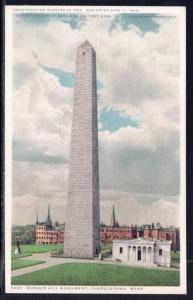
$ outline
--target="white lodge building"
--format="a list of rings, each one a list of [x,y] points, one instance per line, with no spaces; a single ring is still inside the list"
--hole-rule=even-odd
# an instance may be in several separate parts
[[[163,266],[170,267],[171,261],[171,241],[162,241],[145,239],[141,238],[129,240],[113,240],[113,260],[121,261],[126,264],[132,265],[151,266]]]

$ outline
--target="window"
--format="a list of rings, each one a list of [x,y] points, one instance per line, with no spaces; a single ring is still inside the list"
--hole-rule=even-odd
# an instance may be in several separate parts
[[[123,247],[120,247],[119,250],[120,253],[123,253]]]
[[[162,256],[162,249],[159,249],[159,255]]]

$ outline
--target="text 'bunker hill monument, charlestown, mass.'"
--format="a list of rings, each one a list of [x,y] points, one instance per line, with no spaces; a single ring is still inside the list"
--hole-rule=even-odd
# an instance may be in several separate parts
[[[97,112],[96,70],[96,55],[94,49],[87,40],[77,48],[75,92],[74,99],[72,124],[71,145],[71,152],[69,172],[68,192],[65,224],[64,257],[91,258],[98,254],[100,247],[100,230],[99,226],[100,222],[99,201],[99,182],[98,159],[98,135]]]

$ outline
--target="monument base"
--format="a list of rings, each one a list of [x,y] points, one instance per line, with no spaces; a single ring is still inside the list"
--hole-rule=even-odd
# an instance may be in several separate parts
[[[51,257],[65,258],[78,259],[93,260],[99,257],[97,256],[99,255],[93,256],[70,256],[66,255],[63,253],[57,253],[59,254],[55,253],[51,253]]]

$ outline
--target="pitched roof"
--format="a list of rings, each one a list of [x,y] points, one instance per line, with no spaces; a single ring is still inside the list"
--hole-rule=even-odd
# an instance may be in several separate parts
[[[165,241],[155,240],[148,238],[150,239],[146,238],[137,238],[135,239],[117,239],[113,240],[113,243],[125,243],[129,245],[140,245],[138,246],[147,245],[145,246],[149,245],[160,244],[171,245],[172,241]]]
[[[120,242],[121,243],[126,243],[135,245],[136,244],[141,244],[139,245],[143,244],[146,245],[150,245],[154,244],[155,241],[149,239],[141,238],[136,238],[138,239],[133,239],[127,240],[129,239],[125,240],[119,240],[117,239],[112,241],[118,243]]]

